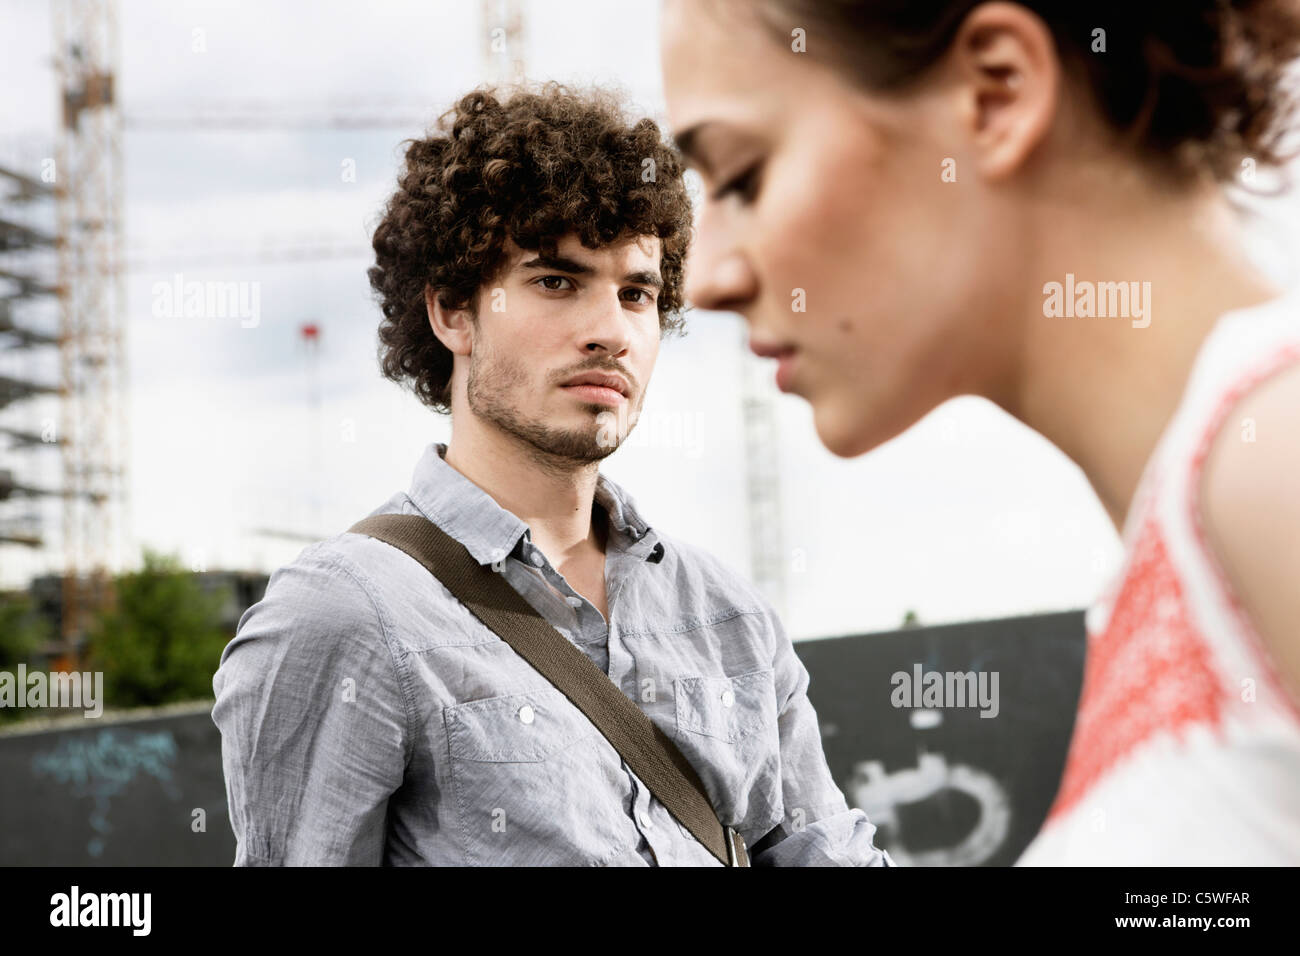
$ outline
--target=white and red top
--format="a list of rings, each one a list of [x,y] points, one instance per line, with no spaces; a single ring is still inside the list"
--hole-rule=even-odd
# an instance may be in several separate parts
[[[1242,398],[1269,377],[1300,362],[1300,288],[1281,298],[1222,316],[1199,350],[1185,393],[1147,464],[1124,526],[1125,562],[1115,581],[1087,615],[1087,657],[1077,719],[1060,788],[1043,828],[1016,865],[1300,865],[1300,702],[1285,689],[1274,659],[1249,619],[1209,544],[1200,517],[1199,491],[1205,458],[1220,429],[1239,431],[1242,441],[1268,440],[1262,424],[1259,435],[1235,411]]]

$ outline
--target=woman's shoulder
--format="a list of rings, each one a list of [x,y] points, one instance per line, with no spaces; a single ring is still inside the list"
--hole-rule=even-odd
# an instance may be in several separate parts
[[[1198,512],[1209,545],[1255,630],[1266,644],[1295,701],[1300,702],[1300,562],[1300,430],[1300,342],[1295,349],[1278,353],[1269,365],[1231,396],[1229,410],[1207,438],[1199,480]]]

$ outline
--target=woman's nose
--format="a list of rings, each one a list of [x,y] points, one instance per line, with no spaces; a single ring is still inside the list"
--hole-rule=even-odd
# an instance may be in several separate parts
[[[686,268],[686,295],[689,302],[699,308],[718,311],[731,310],[737,311],[754,296],[756,284],[753,272],[741,253],[734,249],[719,252],[703,247],[690,256]]]

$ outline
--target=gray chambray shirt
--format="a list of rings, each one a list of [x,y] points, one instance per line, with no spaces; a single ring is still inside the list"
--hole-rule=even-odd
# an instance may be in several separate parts
[[[231,823],[238,842],[235,865],[722,865],[666,811],[582,713],[407,554],[369,536],[346,532],[309,546],[271,576],[264,598],[245,612],[215,674],[213,720],[220,730]],[[529,527],[444,461],[445,444],[426,448],[407,493],[397,493],[372,513],[424,514],[461,542],[481,564],[498,563],[512,586],[557,629],[591,658],[680,748],[696,769],[720,818],[743,835],[755,865],[893,865],[873,844],[875,829],[861,810],[850,809],[827,768],[815,713],[805,693],[809,677],[772,609],[755,588],[708,553],[655,532],[640,518],[629,495],[601,474],[594,495],[609,517],[605,568],[610,619],[570,587],[531,540]]]

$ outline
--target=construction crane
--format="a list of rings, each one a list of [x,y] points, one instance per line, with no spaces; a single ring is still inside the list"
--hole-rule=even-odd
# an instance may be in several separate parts
[[[745,474],[751,574],[757,586],[768,598],[777,614],[784,619],[786,612],[786,559],[781,502],[779,443],[770,367],[755,356],[742,343],[742,415],[745,443]]]
[[[52,234],[23,223],[54,197],[52,187],[6,164],[0,167],[0,251],[10,265],[0,271],[0,351],[25,353],[39,349],[52,350],[59,342],[58,337],[31,324],[23,313],[26,308],[54,295],[56,289],[33,272],[32,256],[47,258],[58,243]],[[25,363],[17,373],[0,372],[0,413],[13,407],[27,413],[34,401],[61,394],[57,384],[41,380]],[[34,551],[46,545],[40,511],[25,510],[21,515],[5,514],[0,520],[0,544],[19,545]],[[16,463],[22,455],[38,456],[54,446],[41,435],[20,427],[0,425],[0,433],[10,437],[4,464]],[[20,495],[29,499],[58,496],[60,490],[41,487],[19,477],[11,467],[0,468],[0,504],[7,505]]]
[[[123,193],[122,117],[117,94],[117,65],[121,56],[117,0],[58,0],[52,9],[54,60],[60,87],[61,119],[56,147],[54,184],[58,221],[58,278],[61,399],[60,431],[63,466],[63,591],[62,636],[68,652],[75,652],[93,613],[114,604],[109,574],[123,567],[122,550],[130,524],[125,478],[129,439],[125,409],[128,375],[125,342],[125,294],[123,261]]]
[[[778,434],[773,391],[769,370],[741,342],[741,395],[745,453],[745,487],[751,576],[782,617],[786,610],[786,557],[782,520]],[[483,31],[483,72],[488,80],[499,83],[515,83],[526,78],[525,23],[520,0],[481,0]]]

